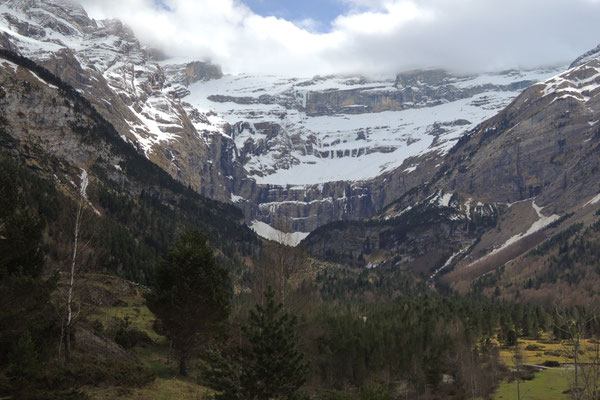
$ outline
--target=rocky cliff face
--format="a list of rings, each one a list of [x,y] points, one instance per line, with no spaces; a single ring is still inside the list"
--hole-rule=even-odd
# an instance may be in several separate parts
[[[499,211],[496,205],[469,201],[456,194],[448,193],[439,190],[422,200],[397,212],[364,221],[355,221],[330,224],[315,230],[301,245],[314,256],[331,261],[371,268],[386,266],[414,271],[426,278],[433,278],[447,267],[458,256],[463,256],[476,244],[479,236],[497,223]]]
[[[535,197],[539,205],[551,205],[553,210],[562,212],[577,205],[585,198],[597,194],[600,190],[600,181],[595,173],[600,167],[600,159],[596,157],[598,149],[598,133],[600,81],[600,60],[594,59],[582,65],[529,88],[508,107],[495,117],[486,122],[474,133],[465,137],[446,161],[454,169],[444,180],[444,186],[451,189],[504,202],[512,202]]]
[[[0,22],[5,28],[4,48],[12,49],[35,60],[83,93],[106,119],[112,123],[122,136],[132,143],[146,156],[181,181],[193,187],[203,194],[222,200],[229,200],[230,196],[225,176],[211,164],[209,143],[196,129],[179,98],[185,91],[185,86],[197,81],[217,78],[222,75],[219,68],[210,64],[197,62],[180,65],[163,65],[155,53],[140,44],[131,30],[116,20],[97,21],[90,19],[82,8],[65,1],[9,0],[0,5]],[[202,119],[207,120],[205,116],[194,116]]]
[[[375,112],[407,110],[411,108],[430,107],[467,98],[471,98],[485,92],[513,92],[521,90],[536,82],[532,77],[523,76],[519,71],[510,71],[503,74],[508,77],[512,75],[515,79],[509,79],[504,83],[483,80],[476,83],[472,81],[478,76],[459,76],[453,75],[443,70],[420,70],[398,74],[393,87],[383,85],[379,87],[375,86],[367,90],[362,89],[336,90],[317,92],[311,92],[307,97],[305,109],[307,114],[313,116],[320,115],[370,113]]]
[[[235,144],[235,161],[242,165],[249,179],[241,184],[234,179],[232,199],[244,209],[249,223],[257,219],[268,223],[281,225],[280,219],[289,216],[284,226],[290,226],[293,231],[309,232],[326,222],[370,217],[399,197],[414,184],[421,184],[434,174],[439,161],[460,136],[508,104],[524,86],[553,73],[552,71],[509,72],[479,76],[456,76],[443,71],[434,70],[401,74],[394,80],[371,81],[365,78],[341,77],[318,77],[310,79],[250,76],[226,76],[219,80],[194,84],[183,101],[211,116],[214,123],[223,127],[225,133]]]

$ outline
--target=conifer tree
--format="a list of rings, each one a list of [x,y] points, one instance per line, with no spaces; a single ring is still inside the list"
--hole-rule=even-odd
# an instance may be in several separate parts
[[[303,353],[298,349],[298,340],[294,330],[297,324],[296,318],[283,310],[283,305],[276,302],[274,291],[270,286],[265,293],[264,305],[258,304],[250,313],[249,324],[243,329],[251,345],[245,356],[246,360],[241,377],[241,383],[247,398],[256,399],[293,399],[300,387],[305,383],[309,369],[308,364],[304,359]]]
[[[207,385],[219,392],[215,398],[219,400],[255,400],[272,399],[289,400],[299,398],[298,391],[307,379],[309,368],[303,354],[298,348],[298,340],[295,333],[296,319],[283,310],[283,305],[275,301],[275,291],[270,286],[264,294],[264,305],[258,304],[250,313],[248,325],[242,328],[249,343],[248,348],[238,349],[233,357],[226,357],[218,350],[209,351],[207,361],[210,366],[204,374]]]
[[[41,367],[39,363],[34,343],[31,335],[29,331],[25,331],[14,346],[11,358],[11,365],[7,374],[14,385],[18,388],[23,387],[37,378],[41,375]]]
[[[173,348],[178,354],[180,375],[188,375],[187,363],[195,348],[213,334],[217,325],[229,317],[231,292],[230,294],[228,271],[216,263],[212,250],[208,245],[205,236],[198,231],[189,231],[183,234],[175,248],[170,251],[166,259],[157,266],[150,293],[146,297],[148,307],[160,321],[162,330],[172,342]]]

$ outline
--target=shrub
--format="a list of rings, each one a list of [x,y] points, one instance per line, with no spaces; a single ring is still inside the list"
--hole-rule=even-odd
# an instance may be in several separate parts
[[[532,351],[540,351],[545,349],[541,346],[536,344],[530,344],[525,347],[525,350]]]
[[[368,385],[360,388],[360,397],[359,395],[360,400],[391,400],[391,394],[387,388],[381,385]]]
[[[131,327],[129,328],[118,331],[115,337],[115,342],[121,346],[126,349],[130,349],[137,346],[142,345],[147,345],[152,344],[152,340],[146,332],[140,330],[135,327]]]
[[[99,336],[103,335],[104,331],[104,327],[101,321],[97,320],[94,320],[91,324],[92,329],[95,334]]]
[[[125,318],[116,320],[116,324],[113,328],[114,341],[125,349],[130,349],[139,345],[145,345],[152,344],[153,342],[146,332],[140,330],[136,327],[131,325],[128,315]]]
[[[7,375],[15,386],[16,387],[21,387],[26,385],[33,380],[37,379],[42,373],[41,367],[38,361],[38,357],[32,337],[29,331],[25,331],[14,347],[11,356],[11,365]]]
[[[54,363],[48,364],[40,386],[45,388],[62,390],[76,388],[87,385],[98,386],[102,385],[111,386],[142,387],[154,381],[155,375],[153,371],[148,368],[136,363],[122,361],[108,360],[106,361],[84,361],[68,364],[62,364]]]
[[[560,363],[558,361],[552,360],[546,360],[542,365],[546,366],[544,367],[549,367],[553,368],[560,367]]]
[[[561,356],[560,352],[556,351],[544,351],[543,355],[550,356],[559,357]]]

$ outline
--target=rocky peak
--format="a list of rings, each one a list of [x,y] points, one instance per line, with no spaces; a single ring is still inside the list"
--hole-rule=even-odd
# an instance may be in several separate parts
[[[207,62],[200,62],[196,61],[186,65],[186,85],[189,86],[189,85],[199,81],[205,81],[215,79],[219,79],[223,77],[222,69],[218,66]]]
[[[125,41],[135,45],[141,48],[141,46],[134,33],[132,29],[128,26],[123,24],[120,20],[114,19],[109,19],[101,21],[101,25],[104,29],[104,31],[96,32],[99,36],[108,35],[112,35],[117,37]]]
[[[0,13],[10,9],[16,11],[23,16],[36,20],[38,27],[51,30],[62,35],[75,35],[85,33],[89,33],[98,28],[94,20],[90,19],[83,7],[75,3],[61,0],[4,0],[4,7],[0,7]],[[26,27],[29,24],[23,18],[20,18]],[[46,36],[40,30],[39,34],[43,37]],[[13,18],[14,21],[18,23],[18,19]],[[25,36],[31,37],[31,32]]]
[[[573,61],[569,67],[570,69],[573,68],[580,66],[594,59],[596,59],[600,57],[600,44],[593,49],[587,52],[580,56],[575,60]]]
[[[153,53],[141,45],[131,29],[117,20],[94,21],[90,19],[81,7],[71,4],[69,0],[25,1],[12,0],[0,5],[0,26],[6,34],[0,40],[0,45],[17,52],[40,63],[84,94],[104,117],[115,126],[121,136],[136,146],[144,155],[181,181],[210,197],[222,200],[230,200],[230,194],[226,174],[220,164],[212,164],[211,154],[216,152],[208,148],[212,144],[211,134],[219,135],[217,127],[211,125],[210,121],[198,111],[187,113],[169,73]],[[182,82],[218,75],[218,68],[196,66],[184,64],[176,68],[182,72]],[[190,113],[194,115],[194,121],[207,121],[200,135],[190,117]]]
[[[434,86],[438,86],[449,81],[450,75],[445,70],[439,69],[432,69],[430,70],[416,70],[404,72],[397,75],[394,86],[398,88],[427,85]]]
[[[204,82],[212,80],[221,79],[223,74],[220,66],[207,62],[196,61],[187,63],[169,64],[170,59],[166,59],[161,62],[169,83],[171,93],[178,98],[184,98],[190,94],[188,87],[197,82]],[[198,113],[197,109],[193,108],[189,111],[194,114]]]

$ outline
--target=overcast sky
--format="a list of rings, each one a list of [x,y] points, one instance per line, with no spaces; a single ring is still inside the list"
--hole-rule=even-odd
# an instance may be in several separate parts
[[[97,19],[115,17],[132,27],[144,44],[160,48],[172,56],[209,60],[221,65],[226,73],[262,73],[307,76],[336,73],[343,74],[359,73],[371,75],[387,75],[408,69],[426,67],[442,67],[462,72],[490,71],[516,67],[527,68],[568,62],[600,43],[600,0],[245,0],[74,0],[83,4],[90,16]]]

